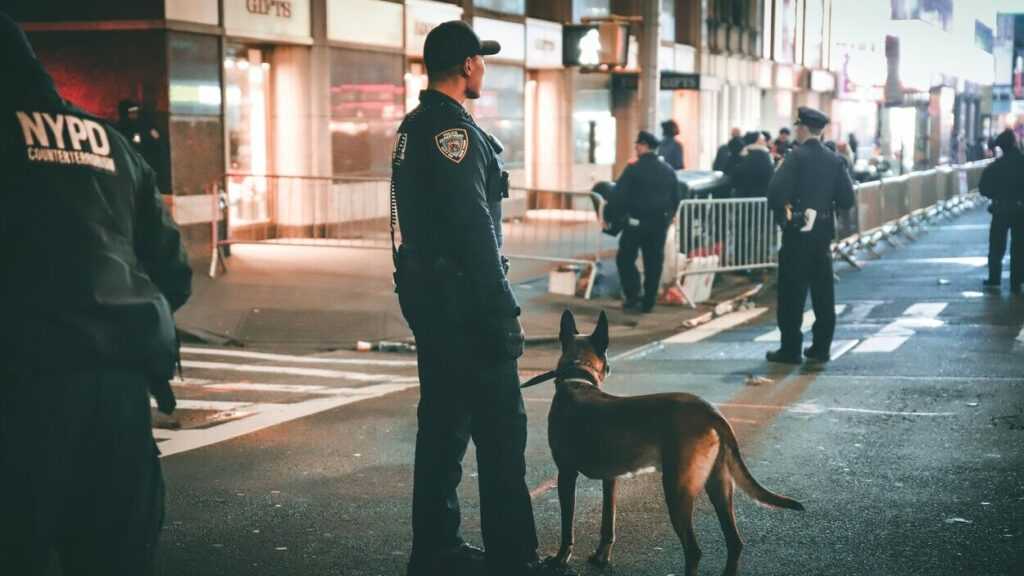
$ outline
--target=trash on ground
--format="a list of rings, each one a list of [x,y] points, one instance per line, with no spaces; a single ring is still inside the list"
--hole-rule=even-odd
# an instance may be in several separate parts
[[[980,403],[976,401],[972,401],[974,402],[966,402],[966,405],[969,407],[975,407],[979,406]]]
[[[745,384],[748,386],[758,386],[770,384],[774,382],[772,379],[762,376],[755,376],[752,374],[748,374]]]
[[[357,342],[355,350],[362,352],[374,351],[383,352],[415,352],[416,348],[415,343],[395,341],[384,341],[372,342],[359,340]]]
[[[972,524],[973,522],[967,519],[960,517],[952,517],[945,520],[945,523],[950,524]]]
[[[939,278],[937,282],[939,286],[940,285],[946,285],[950,284],[950,281],[947,279],[943,278]]]

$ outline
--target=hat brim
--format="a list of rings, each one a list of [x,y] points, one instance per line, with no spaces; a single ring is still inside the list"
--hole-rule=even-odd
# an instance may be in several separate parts
[[[481,45],[479,53],[480,55],[485,56],[494,55],[500,52],[501,48],[500,44],[495,41],[487,40],[485,41],[481,41]]]

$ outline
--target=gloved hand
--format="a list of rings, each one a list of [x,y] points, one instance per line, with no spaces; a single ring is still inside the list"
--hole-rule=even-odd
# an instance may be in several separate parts
[[[150,381],[150,392],[156,400],[158,409],[162,414],[171,415],[176,407],[176,400],[170,384],[167,380],[157,379]]]
[[[499,331],[499,345],[502,346],[502,355],[507,359],[516,359],[523,355],[525,343],[525,333],[518,317],[516,315],[499,319],[497,327]]]

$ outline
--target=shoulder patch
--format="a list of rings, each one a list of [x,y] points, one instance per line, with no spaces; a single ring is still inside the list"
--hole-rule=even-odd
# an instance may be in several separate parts
[[[443,131],[435,136],[435,142],[441,154],[456,164],[460,163],[466,155],[469,149],[469,137],[466,129],[460,128],[456,128]]]

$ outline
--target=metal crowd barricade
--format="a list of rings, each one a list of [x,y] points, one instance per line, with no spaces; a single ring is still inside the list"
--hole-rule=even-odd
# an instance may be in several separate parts
[[[602,257],[613,256],[617,246],[615,239],[602,233],[603,227],[602,217],[605,200],[599,194],[585,190],[573,191],[528,189],[516,188],[510,191],[510,199],[503,208],[505,219],[503,226],[503,252],[511,259],[574,265],[586,268],[587,282],[584,297],[589,299]]]
[[[231,173],[209,185],[213,250],[210,275],[215,276],[218,269],[226,269],[225,260],[231,245],[246,243],[370,249],[390,249],[390,179],[378,177],[328,177],[240,174]],[[589,278],[586,295],[589,299],[597,270],[597,263],[615,249],[615,239],[601,233],[604,198],[590,191],[563,191],[514,188],[503,206],[504,225],[503,250],[510,258],[554,263],[575,264],[588,269]],[[400,242],[400,231],[396,229],[396,241]]]
[[[729,199],[691,199],[680,202],[677,212],[678,233],[671,236],[667,255],[671,260],[667,267],[672,273],[671,281],[682,291],[682,278],[691,274],[770,268],[777,266],[777,251],[781,234],[765,198],[733,198]]]

